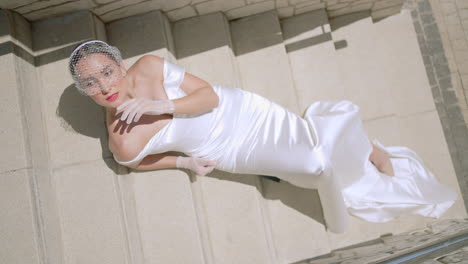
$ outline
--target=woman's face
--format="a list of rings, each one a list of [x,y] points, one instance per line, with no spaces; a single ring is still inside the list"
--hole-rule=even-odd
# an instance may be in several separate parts
[[[105,107],[115,108],[123,102],[128,96],[128,83],[125,77],[127,72],[123,64],[124,63],[118,64],[107,55],[97,53],[88,55],[80,60],[77,64],[75,69],[79,77],[80,85],[91,98],[98,104]]]

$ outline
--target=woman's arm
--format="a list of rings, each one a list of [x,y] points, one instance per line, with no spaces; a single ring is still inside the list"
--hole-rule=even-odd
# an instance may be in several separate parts
[[[217,95],[214,91],[212,87],[206,82],[206,86],[197,86],[186,96],[173,100],[174,106],[174,113],[187,114],[198,114],[207,112],[214,108],[218,106],[219,100]],[[192,85],[191,81],[188,81],[186,76],[181,87],[184,91],[184,85]],[[187,82],[190,84],[183,84]]]
[[[129,167],[136,170],[146,170],[163,169],[176,168],[176,161],[178,156],[171,155],[166,153],[161,153],[159,154],[155,154],[149,155],[142,159],[139,163],[135,164],[128,165],[128,168]]]
[[[162,153],[158,154],[154,154],[146,156],[143,160],[136,164],[126,165],[129,167],[136,170],[152,170],[157,169],[178,168],[182,168],[189,169],[193,171],[198,175],[203,176],[213,171],[216,165],[216,161],[203,159],[203,158],[190,157],[176,156],[166,153]]]
[[[153,100],[146,98],[133,98],[124,102],[117,107],[116,115],[122,113],[120,119],[128,123],[137,122],[143,114],[155,115],[179,113],[182,114],[201,114],[209,111],[218,106],[219,100],[218,96],[211,85],[207,82],[189,73],[185,73],[180,88],[187,95],[180,98],[172,100],[167,99],[159,100]],[[152,55],[145,55],[137,61],[135,68],[145,78],[151,80],[159,80],[162,88],[164,81],[164,60],[160,57]]]

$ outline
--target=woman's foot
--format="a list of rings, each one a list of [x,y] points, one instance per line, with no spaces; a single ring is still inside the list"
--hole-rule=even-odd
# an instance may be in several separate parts
[[[389,157],[388,153],[381,149],[377,146],[373,144],[372,143],[373,149],[373,150],[371,154],[370,155],[369,159],[379,171],[386,174],[390,176],[394,176],[394,172],[392,164],[390,160],[390,155]]]

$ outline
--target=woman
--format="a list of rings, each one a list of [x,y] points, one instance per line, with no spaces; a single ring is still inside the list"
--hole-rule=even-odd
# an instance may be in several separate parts
[[[157,56],[145,55],[127,70],[117,49],[101,41],[89,41],[78,46],[70,56],[70,71],[78,89],[106,109],[106,120],[109,137],[109,147],[118,163],[140,171],[167,168],[187,168],[202,176],[211,172],[214,168],[229,172],[276,176],[297,186],[318,189],[328,228],[341,233],[346,225],[344,211],[371,222],[386,222],[402,214],[415,213],[431,217],[440,217],[456,201],[456,194],[438,182],[414,152],[404,147],[384,147],[376,141],[372,145],[363,129],[358,107],[349,101],[330,102],[317,102],[309,106],[303,118],[261,96],[240,89],[211,86],[205,81],[185,71],[180,67]],[[169,155],[169,151],[182,152],[189,157]]]

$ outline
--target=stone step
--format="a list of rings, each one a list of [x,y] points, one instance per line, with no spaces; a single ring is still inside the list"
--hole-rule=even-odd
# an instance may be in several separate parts
[[[192,195],[191,184],[186,172],[179,170],[156,170],[141,172],[133,172],[125,176],[128,197],[129,203],[128,208],[135,211],[127,212],[129,223],[133,223],[128,230],[133,238],[131,242],[134,263],[204,263],[202,247]],[[129,17],[106,24],[108,42],[120,49],[125,64],[128,68],[139,58],[146,54],[152,54],[160,56],[175,63],[174,46],[172,38],[171,25],[165,15],[159,11],[153,11],[143,14]],[[178,255],[174,252],[184,252]]]
[[[446,143],[431,93],[431,88],[427,77],[410,14],[405,11],[374,24],[368,11],[337,17],[329,21],[336,50],[336,58],[344,85],[344,96],[359,106],[370,140],[376,138],[386,146],[406,146],[415,151],[422,159],[425,165],[431,170],[441,183],[460,193]],[[433,219],[415,215],[404,215],[387,223],[369,223],[353,217],[352,227],[343,235],[330,234],[330,241],[332,249],[338,248],[378,238],[381,234],[390,233],[395,234],[422,227]],[[464,216],[463,204],[458,200],[447,212],[444,217],[460,218]]]
[[[2,96],[0,100],[0,117],[2,124],[0,142],[2,149],[0,156],[0,209],[2,213],[2,219],[0,223],[0,255],[3,263],[40,263],[42,253],[36,234],[40,233],[36,207],[36,198],[33,194],[34,183],[32,179],[33,171],[30,151],[31,141],[28,121],[24,115],[32,110],[27,104],[31,101],[30,93],[36,88],[28,85],[35,83],[35,75],[34,60],[31,49],[30,24],[19,15],[11,11],[0,9],[0,75],[2,82]]]
[[[243,88],[261,95],[283,106],[296,114],[300,114],[295,86],[291,70],[290,61],[284,44],[280,22],[276,11],[270,11],[236,20],[231,22],[231,30],[236,57],[242,81]],[[262,178],[263,194],[272,228],[272,235],[280,263],[295,261],[308,257],[322,254],[329,251],[328,244],[321,241],[328,238],[321,222],[322,217],[320,201],[315,190],[308,190],[296,187],[284,181],[277,183]],[[280,197],[280,201],[271,197]]]
[[[336,58],[336,54],[332,39],[330,27],[325,9],[320,9],[281,20],[281,23],[285,45],[290,62],[293,77],[297,95],[299,100],[300,112],[303,113],[310,104],[316,101],[327,100],[339,100],[344,99],[344,88],[342,83],[339,69]]]
[[[233,260],[237,263],[277,263],[270,237],[269,228],[265,223],[265,217],[260,192],[261,188],[257,176],[251,175],[231,174],[219,171],[215,171],[207,177],[196,177],[193,188],[197,212],[202,225],[201,229],[204,236],[205,263],[222,263]],[[240,86],[238,81],[239,77],[233,52],[228,22],[222,13],[214,13],[180,21],[174,23],[173,32],[178,62],[189,72],[207,81],[212,85],[218,85],[235,88]]]
[[[56,225],[61,228],[61,239],[63,255],[58,262],[72,263],[76,262],[95,263],[128,263],[130,254],[128,249],[122,205],[122,199],[117,179],[118,168],[111,158],[107,145],[107,136],[102,109],[89,98],[79,94],[75,87],[68,71],[68,58],[75,45],[85,40],[98,39],[106,40],[104,26],[91,12],[83,11],[32,23],[32,37],[38,75],[38,95],[35,99],[41,102],[42,108],[37,110],[43,112],[48,154],[51,169],[48,184],[52,186],[48,194],[55,198],[60,222]]]
[[[297,99],[291,74],[288,58],[284,47],[278,15],[275,10],[266,12],[235,20],[230,23],[234,49],[242,83],[242,88],[248,91],[254,92],[268,98],[293,112],[298,113]]]
[[[344,99],[340,73],[336,60],[336,55],[331,36],[330,27],[325,9],[319,9],[282,20],[281,22],[286,49],[291,63],[291,67],[299,100],[301,112],[304,112],[308,106],[317,101],[322,101],[339,100]],[[343,199],[339,194],[338,190],[334,189],[335,184],[320,184],[318,190],[326,225],[327,231],[339,233],[344,232],[350,225],[350,217],[346,210]]]

